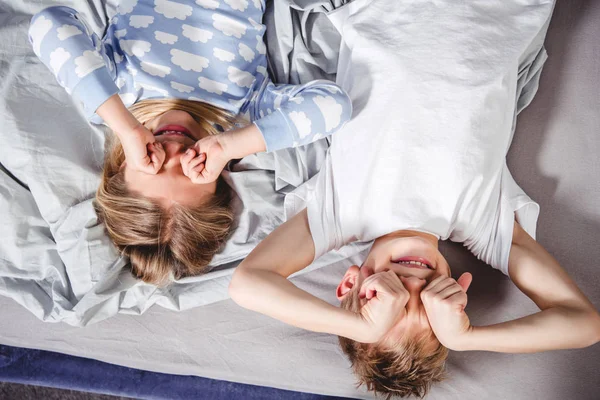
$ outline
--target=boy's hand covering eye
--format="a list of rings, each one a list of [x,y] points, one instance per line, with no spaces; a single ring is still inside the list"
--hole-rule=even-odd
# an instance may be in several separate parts
[[[397,275],[392,271],[386,271],[369,276],[362,284],[359,295],[362,298],[366,298],[367,302],[360,310],[360,316],[362,320],[364,334],[361,342],[368,343],[372,343],[380,341],[387,333],[406,312],[405,306],[410,296],[409,292],[405,288]]]
[[[139,171],[149,174],[157,174],[164,162],[166,155],[162,145],[156,141],[154,135],[147,128],[140,124],[134,128],[127,134],[119,136],[128,166]]]
[[[464,310],[467,304],[467,296],[466,292],[472,281],[472,277],[470,273],[465,273],[456,281],[449,277],[439,277],[430,282],[422,291],[420,295],[431,327],[441,344],[450,349],[455,350],[460,350],[465,342],[467,336],[471,329],[470,321]]]
[[[217,180],[230,158],[227,156],[221,143],[217,136],[208,136],[198,141],[193,149],[189,149],[181,158],[181,163],[184,174],[195,184],[204,184],[213,182]]]

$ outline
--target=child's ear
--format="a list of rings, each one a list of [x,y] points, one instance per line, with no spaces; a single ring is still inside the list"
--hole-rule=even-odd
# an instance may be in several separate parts
[[[348,293],[354,288],[358,281],[358,277],[360,272],[360,268],[356,265],[352,265],[346,272],[340,283],[337,288],[336,293],[338,300],[343,300]]]

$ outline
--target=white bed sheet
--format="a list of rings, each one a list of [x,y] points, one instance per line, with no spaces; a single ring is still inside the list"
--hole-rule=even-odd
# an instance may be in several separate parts
[[[294,390],[360,398],[368,397],[363,391],[354,389],[348,365],[338,348],[334,337],[302,331],[236,307],[230,300],[178,313],[155,306],[140,316],[120,315],[89,327],[77,328],[62,324],[44,324],[10,299],[0,297],[0,343],[56,351],[154,371],[196,375]],[[558,1],[546,43],[549,58],[543,73],[538,94],[531,106],[522,113],[509,156],[509,166],[516,180],[541,207],[537,239],[554,254],[596,306],[600,305],[600,276],[598,272],[600,225],[600,162],[600,82],[598,78],[600,57],[600,2],[582,0]],[[480,353],[452,353],[449,360],[449,379],[433,389],[428,399],[494,399],[595,400],[600,392],[597,373],[600,362],[600,345],[591,348],[527,355]],[[474,276],[468,311],[473,323],[484,324],[505,320],[533,312],[537,308],[501,274],[478,262],[458,245],[443,245],[442,249],[456,274],[468,269]],[[299,284],[329,301],[334,302],[334,287],[352,259],[311,272],[295,279]]]

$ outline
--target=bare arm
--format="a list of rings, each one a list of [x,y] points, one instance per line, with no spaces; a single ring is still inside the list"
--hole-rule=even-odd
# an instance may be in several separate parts
[[[125,106],[119,96],[116,94],[107,99],[106,101],[99,106],[96,112],[119,138],[137,128],[140,124],[134,116],[129,111]]]
[[[131,167],[150,174],[156,174],[160,169],[164,161],[165,157],[164,149],[156,141],[154,135],[135,118],[125,106],[119,96],[116,94],[110,97],[97,108],[96,112],[119,138],[124,150],[127,162]]]
[[[256,247],[235,271],[229,289],[232,299],[238,304],[248,309],[262,313],[292,325],[312,331],[325,332],[345,336],[352,336],[345,327],[352,326],[357,318],[356,314],[334,306],[298,288],[287,279],[288,276],[308,266],[314,258],[314,246],[308,225],[307,212],[304,210],[279,227]]]
[[[590,346],[600,341],[600,316],[591,303],[553,257],[521,228],[519,224],[515,223],[512,245],[509,260],[509,275],[518,288],[532,300],[542,310],[538,313],[514,320],[488,326],[471,327],[461,350],[484,350],[500,352],[527,353],[558,349],[579,348]]]
[[[269,316],[291,325],[312,331],[329,333],[350,338],[362,342],[376,342],[384,335],[395,321],[406,303],[406,292],[395,274],[380,274],[363,285],[372,285],[378,296],[369,301],[372,306],[364,308],[370,311],[368,315],[358,314],[332,305],[300,289],[288,280],[288,276],[308,266],[314,258],[314,246],[308,223],[306,209],[279,227],[257,246],[235,271],[229,289],[232,299],[238,304],[249,309]]]

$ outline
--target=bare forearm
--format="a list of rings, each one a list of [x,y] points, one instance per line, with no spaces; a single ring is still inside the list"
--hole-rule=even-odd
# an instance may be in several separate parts
[[[588,309],[561,307],[554,307],[523,318],[489,326],[473,327],[464,340],[461,350],[479,350],[512,353],[529,353],[553,350],[586,347],[600,341],[600,319],[595,311]]]
[[[134,116],[129,111],[125,106],[119,96],[115,94],[112,96],[98,108],[96,112],[113,131],[119,136],[120,136],[135,129],[140,124]]]
[[[230,159],[240,159],[254,153],[262,152],[266,151],[266,147],[264,139],[259,129],[253,123],[245,127],[226,132],[220,135],[220,139],[224,150]]]
[[[356,314],[332,305],[300,289],[284,277],[276,273],[264,270],[250,270],[239,269],[234,275],[230,288],[231,297],[237,304],[254,311],[264,314],[288,324],[311,331],[328,333],[348,337],[358,341],[365,338],[356,337],[359,333],[351,327],[359,323],[360,317]]]

